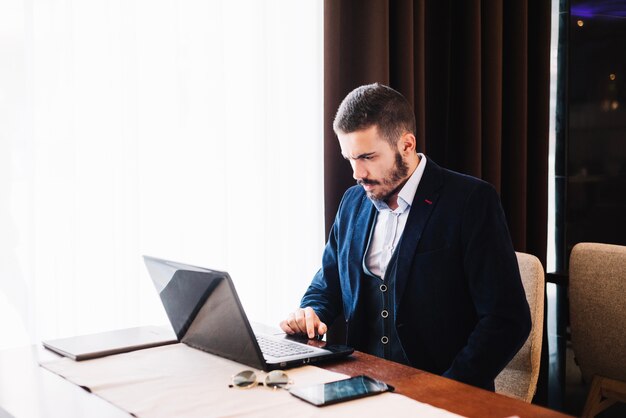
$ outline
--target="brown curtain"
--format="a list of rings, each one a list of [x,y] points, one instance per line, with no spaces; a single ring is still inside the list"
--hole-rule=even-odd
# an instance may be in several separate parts
[[[325,54],[324,72],[325,182],[325,204],[326,226],[329,230],[343,192],[354,183],[348,164],[342,158],[331,124],[337,107],[348,92],[360,85],[375,82],[387,84],[404,94],[414,107],[418,126],[418,148],[444,167],[479,177],[493,184],[500,193],[515,249],[535,255],[546,265],[549,83],[550,2],[539,0],[492,1],[466,0],[457,2],[450,0],[325,0],[324,18]]]
[[[462,0],[325,0],[324,19],[324,120],[325,218],[328,233],[343,192],[354,183],[348,165],[343,159],[331,125],[337,108],[348,92],[360,85],[375,82],[387,84],[404,94],[414,107],[418,126],[418,148],[444,167],[479,177],[493,184],[500,194],[515,249],[535,255],[546,266],[549,103],[550,2],[543,0]],[[548,405],[548,363],[546,326],[544,322],[542,364],[535,403]],[[342,342],[346,335],[339,319],[329,332],[329,341]]]

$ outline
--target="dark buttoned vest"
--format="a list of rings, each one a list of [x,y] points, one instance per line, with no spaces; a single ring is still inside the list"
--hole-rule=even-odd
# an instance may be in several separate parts
[[[393,253],[386,270],[390,274],[386,274],[384,280],[370,272],[366,265],[365,261],[372,238],[378,214],[376,213],[370,229],[368,242],[362,263],[364,274],[362,278],[360,301],[363,305],[362,310],[366,326],[360,329],[366,333],[361,340],[364,344],[363,351],[376,356],[404,364],[409,364],[396,331],[393,297],[395,291],[396,271],[393,267],[397,262],[398,249],[402,241],[402,237]]]

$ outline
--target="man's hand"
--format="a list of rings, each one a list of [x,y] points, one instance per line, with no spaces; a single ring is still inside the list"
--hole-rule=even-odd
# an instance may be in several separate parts
[[[318,316],[311,307],[304,308],[299,308],[295,311],[289,314],[288,319],[281,321],[280,326],[283,331],[291,335],[299,333],[306,334],[309,338],[313,338],[317,335],[324,335],[327,331],[327,327],[325,323],[321,322]]]

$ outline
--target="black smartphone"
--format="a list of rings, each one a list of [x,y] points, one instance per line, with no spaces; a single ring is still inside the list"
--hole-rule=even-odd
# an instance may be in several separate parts
[[[367,376],[362,375],[347,379],[316,385],[301,387],[292,387],[289,391],[292,395],[297,397],[316,406],[323,406],[350,400],[394,390],[392,386]]]

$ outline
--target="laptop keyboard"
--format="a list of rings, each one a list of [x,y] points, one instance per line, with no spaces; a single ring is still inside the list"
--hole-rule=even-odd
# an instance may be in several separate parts
[[[315,350],[305,345],[283,340],[276,340],[257,335],[256,337],[262,352],[266,355],[274,357],[283,357],[295,355],[299,355],[316,352]]]

